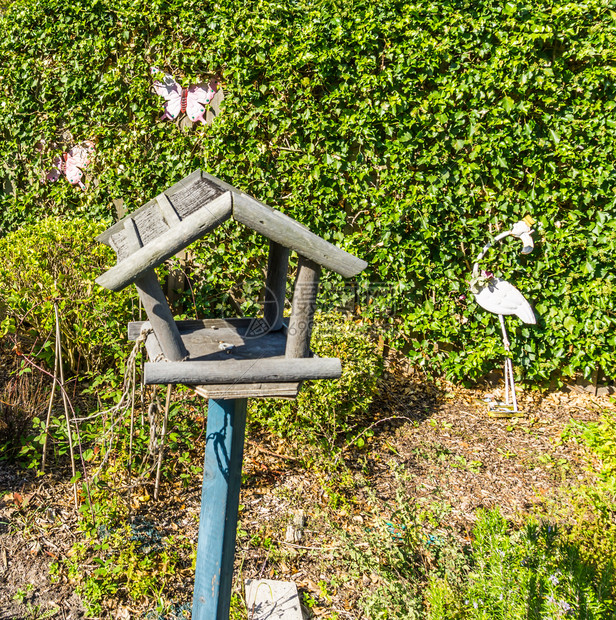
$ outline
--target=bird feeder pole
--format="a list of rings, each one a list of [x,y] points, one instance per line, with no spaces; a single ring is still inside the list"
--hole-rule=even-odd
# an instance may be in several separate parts
[[[144,366],[144,384],[185,384],[208,399],[207,431],[192,616],[193,620],[228,620],[229,615],[246,418],[247,398],[295,398],[304,380],[340,378],[341,372],[340,359],[314,357],[309,348],[321,267],[328,268],[345,277],[353,277],[367,266],[365,262],[322,239],[297,222],[207,173],[198,170],[121,220],[97,238],[116,250],[118,263],[96,279],[99,285],[117,291],[134,282],[149,321],[128,324],[129,338],[136,339],[145,329],[145,344],[149,360]],[[230,218],[266,237],[270,241],[263,318],[243,318],[175,321],[153,269]],[[298,268],[290,319],[283,319],[290,250],[298,254]]]

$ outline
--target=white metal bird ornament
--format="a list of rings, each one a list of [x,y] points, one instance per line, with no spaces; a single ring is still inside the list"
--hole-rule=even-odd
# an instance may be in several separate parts
[[[490,272],[480,271],[479,264],[493,244],[509,236],[516,237],[524,243],[522,254],[527,254],[533,251],[534,245],[532,237],[534,220],[531,216],[527,216],[522,220],[516,223],[511,229],[496,236],[494,240],[485,245],[478,256],[473,266],[473,277],[470,283],[470,288],[478,304],[487,311],[498,315],[503,337],[505,351],[510,352],[510,344],[505,326],[504,315],[516,315],[526,324],[536,324],[536,319],[532,308],[519,290],[508,282],[499,278],[495,278]],[[496,411],[517,413],[518,409],[511,357],[506,357],[504,366],[505,382],[505,403],[498,402],[491,408]]]

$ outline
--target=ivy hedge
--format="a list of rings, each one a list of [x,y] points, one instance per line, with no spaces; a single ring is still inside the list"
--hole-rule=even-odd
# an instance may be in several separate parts
[[[538,222],[535,252],[522,257],[519,242],[505,242],[486,264],[520,288],[535,307],[539,325],[529,328],[510,318],[516,366],[532,382],[592,373],[599,365],[607,378],[616,378],[615,293],[616,222],[614,154],[616,150],[616,14],[610,1],[404,0],[263,0],[259,2],[171,0],[17,0],[0,9],[0,159],[6,193],[0,199],[0,228],[4,233],[49,214],[110,220],[113,199],[122,197],[132,210],[199,166],[302,222],[324,237],[369,261],[369,266],[357,281],[356,303],[368,318],[385,325],[413,362],[454,379],[477,378],[499,362],[503,353],[497,318],[477,307],[468,290],[472,261],[488,238],[530,213]],[[167,70],[185,85],[218,76],[226,93],[222,112],[212,125],[184,129],[159,119],[163,102],[151,92],[150,65]],[[196,255],[208,263],[204,294],[229,290],[242,277],[260,277],[265,246],[256,235],[228,225],[200,245]],[[83,193],[63,181],[45,185],[40,180],[55,155],[86,139],[97,139],[97,153],[88,189]],[[334,290],[341,284],[329,274],[324,285]]]

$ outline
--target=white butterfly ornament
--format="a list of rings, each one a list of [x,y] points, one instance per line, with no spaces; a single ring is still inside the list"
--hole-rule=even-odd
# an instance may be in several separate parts
[[[180,114],[185,113],[192,122],[200,121],[206,125],[204,115],[207,106],[215,95],[218,89],[218,84],[214,79],[207,84],[202,83],[183,88],[171,75],[166,74],[154,67],[150,67],[150,71],[153,76],[162,75],[164,79],[154,81],[153,86],[156,93],[164,98],[164,113],[160,120],[175,120]]]

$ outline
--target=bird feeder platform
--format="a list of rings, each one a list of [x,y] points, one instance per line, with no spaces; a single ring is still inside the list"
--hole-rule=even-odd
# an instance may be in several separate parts
[[[162,350],[149,322],[129,322],[128,331],[129,339],[136,340],[143,331],[147,332],[145,344],[149,360],[144,367],[144,384],[190,384],[198,394],[207,398],[228,399],[252,397],[263,398],[296,398],[302,381],[311,379],[338,378],[341,373],[340,359],[315,357],[290,359],[285,357],[288,330],[284,324],[280,331],[271,332],[267,330],[267,325],[263,319],[236,318],[232,319],[188,320],[175,322],[188,355],[188,360],[178,362],[156,361],[163,357]]]
[[[254,397],[295,397],[303,380],[338,378],[341,373],[340,360],[316,358],[309,349],[321,266],[326,267],[350,278],[365,267],[366,263],[314,234],[304,226],[211,175],[196,171],[121,220],[96,239],[115,249],[118,263],[96,279],[97,283],[115,292],[134,282],[147,315],[149,332],[146,343],[149,360],[145,365],[144,378],[146,384],[184,384],[194,386],[196,391],[207,398],[226,399]],[[228,219],[232,219],[260,233],[269,240],[269,254],[265,287],[263,317],[197,321],[175,321],[153,269]],[[298,265],[290,317],[283,317],[290,250],[298,253]],[[129,336],[135,339],[144,325],[134,322],[129,328]]]

